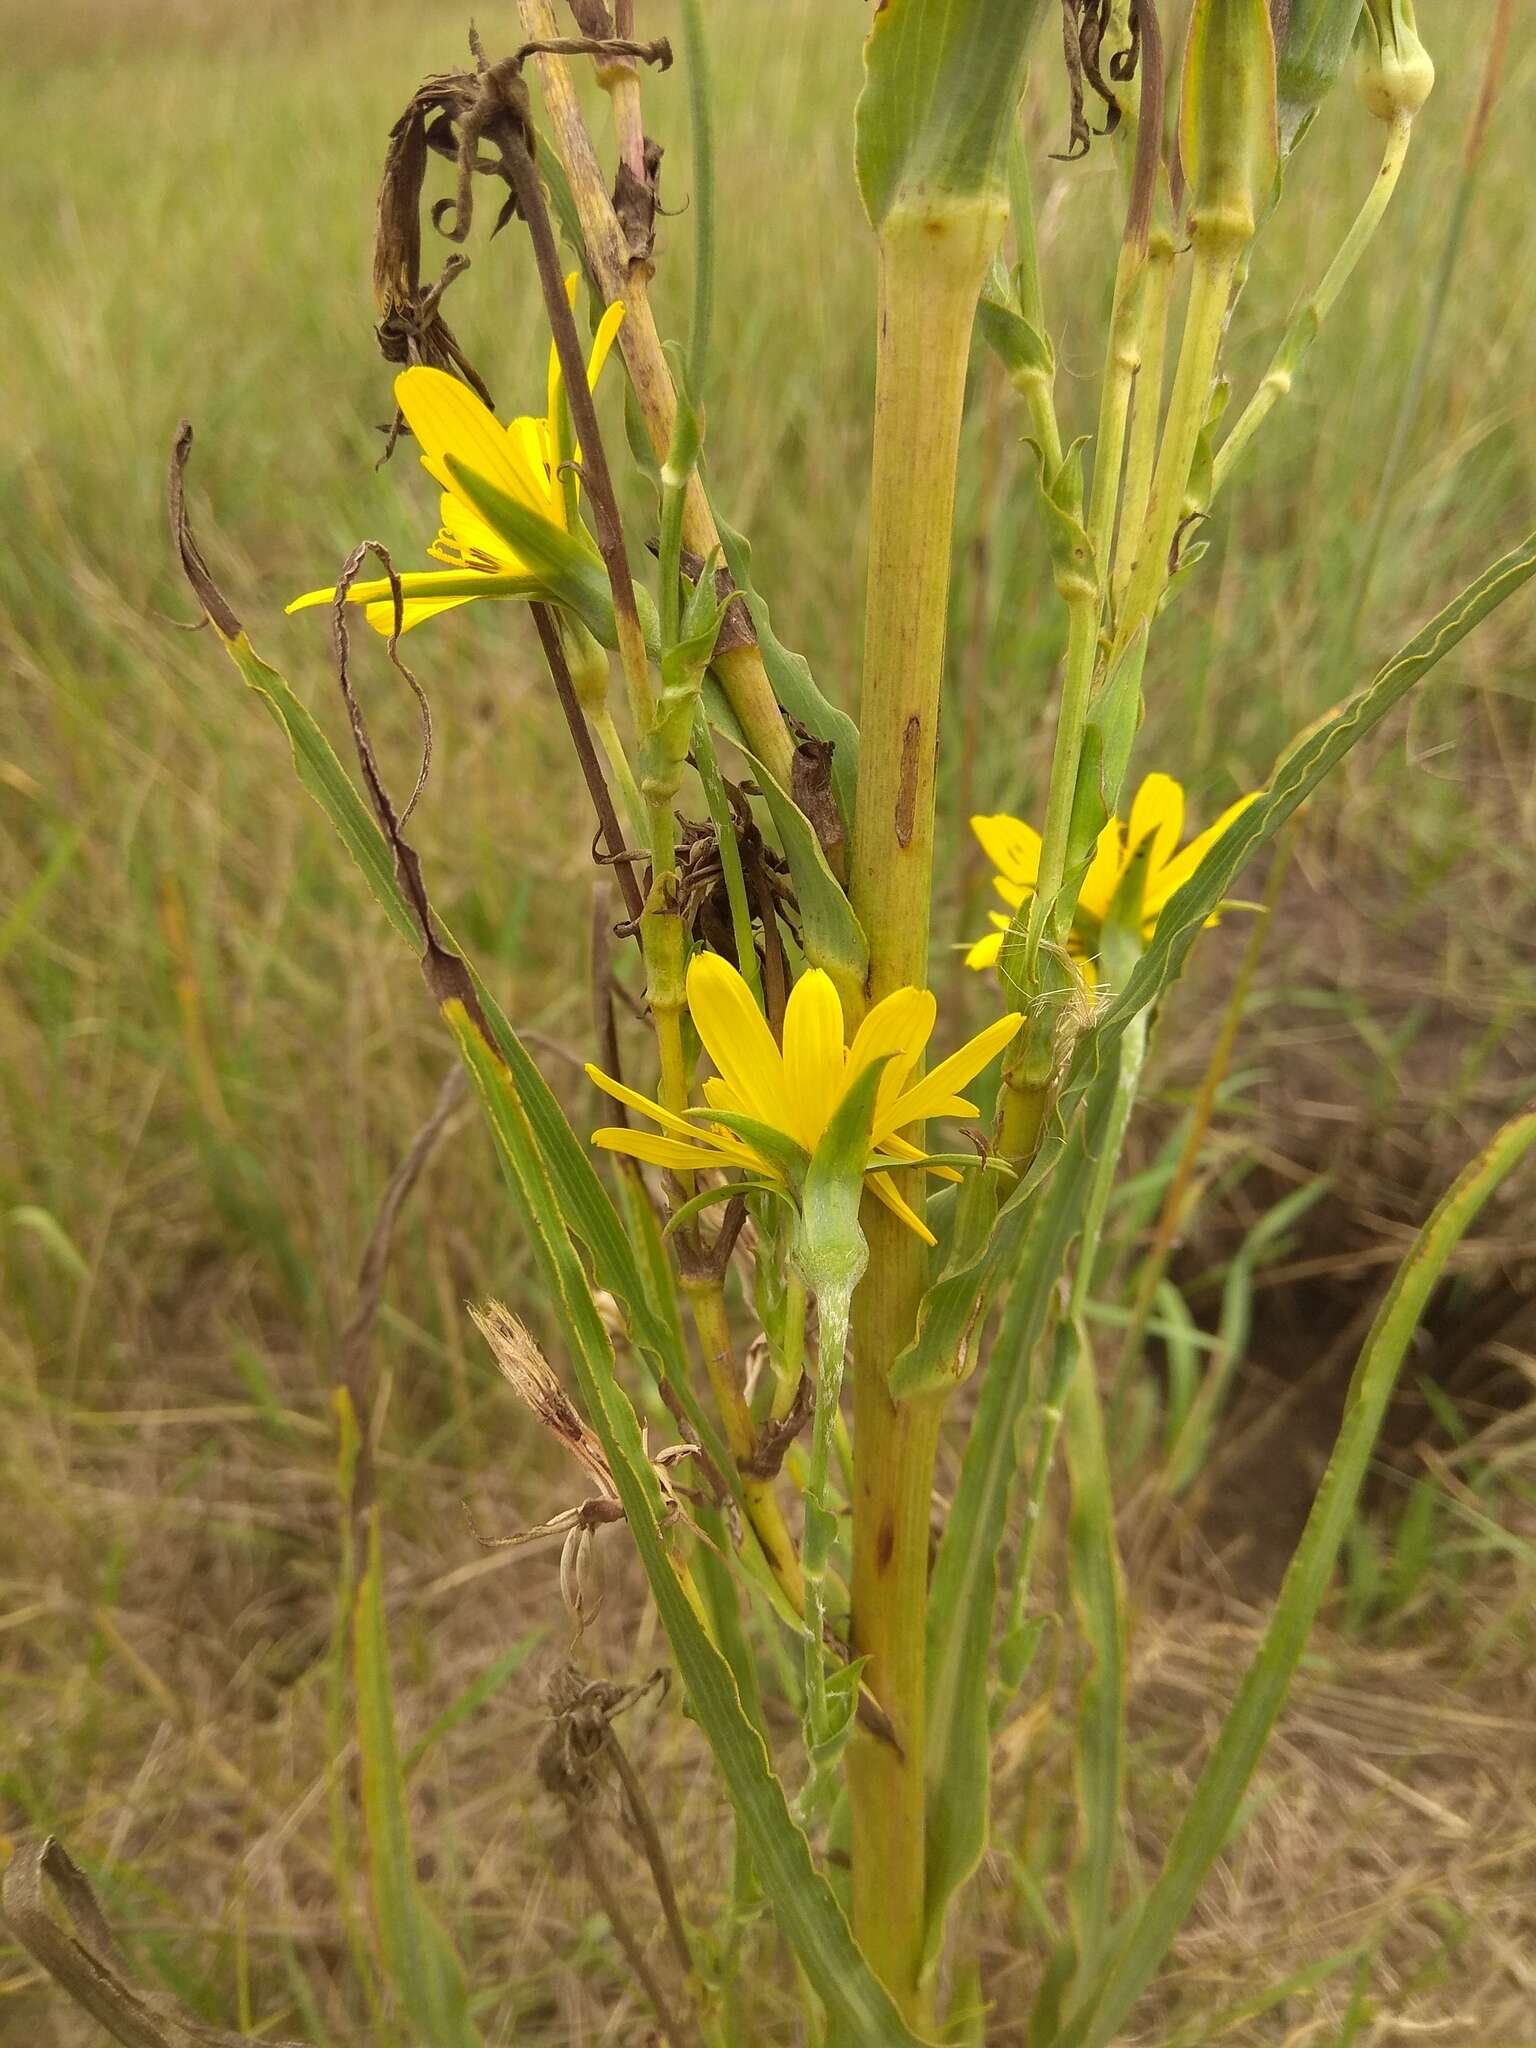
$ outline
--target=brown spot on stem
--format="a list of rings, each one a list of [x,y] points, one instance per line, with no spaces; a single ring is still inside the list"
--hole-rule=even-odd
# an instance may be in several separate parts
[[[882,1522],[877,1538],[876,1551],[877,1570],[882,1574],[888,1570],[893,1559],[895,1546],[895,1532],[893,1523],[889,1517]]]
[[[915,823],[921,727],[920,717],[914,713],[908,720],[904,729],[900,780],[894,814],[895,829],[898,842],[903,849],[908,847],[912,839]]]

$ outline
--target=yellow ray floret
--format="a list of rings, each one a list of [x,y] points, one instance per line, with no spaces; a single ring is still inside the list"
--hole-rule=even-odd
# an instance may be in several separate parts
[[[960,1094],[1019,1029],[1020,1015],[1001,1017],[916,1081],[912,1078],[935,1025],[936,1001],[929,991],[901,988],[872,1007],[847,1043],[841,1003],[832,979],[820,969],[809,970],[794,984],[785,1011],[781,1050],[738,970],[716,955],[701,952],[689,965],[686,994],[693,1023],[717,1073],[703,1085],[708,1108],[681,1117],[589,1065],[586,1071],[598,1087],[658,1125],[656,1133],[613,1127],[595,1131],[592,1143],[680,1171],[728,1167],[787,1187],[784,1163],[724,1124],[711,1121],[708,1110],[749,1117],[798,1147],[809,1159],[848,1090],[865,1070],[883,1058],[865,1170],[878,1197],[927,1242],[933,1236],[898,1191],[889,1169],[924,1156],[903,1132],[931,1117],[975,1118],[980,1112]],[[950,1168],[929,1169],[954,1178]]]
[[[1231,804],[1212,825],[1179,850],[1185,807],[1183,788],[1170,776],[1156,772],[1144,778],[1133,799],[1128,825],[1113,817],[1100,833],[1079,897],[1068,945],[1090,983],[1095,979],[1094,959],[1099,932],[1132,859],[1146,846],[1142,909],[1142,941],[1150,940],[1163,908],[1233,821],[1256,799],[1256,791]],[[1009,911],[989,913],[994,930],[973,944],[966,954],[967,965],[980,969],[996,964],[1011,917],[1035,892],[1042,842],[1033,828],[1006,814],[972,817],[972,830],[995,867],[994,887]]]
[[[441,488],[439,533],[427,551],[444,568],[402,573],[403,632],[441,613],[482,597],[538,597],[538,579],[516,553],[458,493],[447,463],[450,457],[559,530],[569,531],[568,511],[575,512],[578,450],[569,447],[568,416],[557,353],[552,346],[548,374],[548,412],[544,417],[520,416],[504,426],[469,387],[443,371],[424,366],[408,368],[395,379],[396,402],[418,444],[422,466]],[[349,601],[363,605],[369,625],[386,634],[392,630],[394,608],[389,580],[357,581],[348,592]],[[608,306],[594,336],[587,372],[589,389],[595,387],[625,314],[621,303]],[[286,606],[289,613],[335,601],[335,586],[306,593]],[[575,273],[566,280],[567,297],[575,299]],[[561,467],[571,463],[569,496]]]

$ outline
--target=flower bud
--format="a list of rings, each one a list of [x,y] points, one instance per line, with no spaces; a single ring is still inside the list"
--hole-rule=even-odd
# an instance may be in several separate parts
[[[1358,40],[1357,88],[1367,109],[1382,121],[1412,120],[1428,98],[1435,80],[1434,66],[1417,33],[1413,0],[1366,0]]]
[[[1363,0],[1269,0],[1276,48],[1279,135],[1282,153],[1288,155],[1303,130],[1342,75],[1361,14]]]
[[[609,689],[610,669],[608,654],[586,627],[568,611],[557,612],[562,643],[575,694],[584,712],[590,716],[601,714],[606,707]]]

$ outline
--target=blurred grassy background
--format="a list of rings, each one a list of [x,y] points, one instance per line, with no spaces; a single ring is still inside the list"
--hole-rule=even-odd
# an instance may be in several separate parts
[[[164,460],[178,418],[194,420],[193,501],[209,556],[256,641],[338,733],[322,615],[280,615],[365,533],[416,559],[436,509],[409,455],[374,471],[388,400],[367,291],[372,195],[387,127],[418,77],[461,60],[461,17],[386,0],[22,5],[0,0],[8,168],[0,406],[0,638],[11,713],[0,732],[0,1258],[4,1264],[0,1562],[0,1828],[56,1827],[101,1879],[143,1968],[225,2024],[263,2011],[317,2041],[363,2039],[336,1920],[325,1816],[324,1656],[336,1545],[328,1398],[335,1350],[381,1190],[434,1101],[448,1058],[412,971],[293,783],[277,736],[191,617],[163,535]],[[1138,1696],[1150,1854],[1210,1684],[1223,1682],[1314,1460],[1354,1327],[1435,1191],[1528,1088],[1536,1045],[1536,811],[1530,611],[1501,614],[1311,812],[1179,1280],[1197,1314],[1211,1305],[1239,1237],[1279,1194],[1326,1169],[1335,1185],[1263,1285],[1244,1378],[1254,1410],[1286,1417],[1206,1530],[1146,1578]],[[1459,1377],[1426,1369],[1405,1401],[1394,1468],[1230,1879],[1182,1950],[1170,2012],[1209,2016],[1323,1944],[1373,1946],[1380,2017],[1358,2039],[1528,2043],[1535,1808],[1526,1726],[1536,1471],[1518,1221],[1484,1239],[1483,1279],[1437,1338]],[[1536,273],[1523,261],[1536,50],[1523,23],[1356,660],[1340,655],[1338,624],[1438,252],[1490,8],[1425,8],[1442,76],[1387,227],[1209,535],[1213,551],[1161,638],[1140,761],[1180,775],[1200,816],[1263,778],[1279,746],[1529,524],[1536,493]],[[857,673],[868,438],[871,256],[848,170],[861,9],[732,0],[716,16],[723,232],[709,454],[722,507],[750,536],[779,631],[847,701]],[[464,1299],[525,1289],[487,1146],[462,1122],[407,1213],[377,1344],[381,1464],[403,1725],[413,1740],[493,1658],[557,1615],[552,1561],[478,1557],[457,1508],[467,1492],[495,1528],[563,1506],[569,1479],[530,1439],[463,1318]],[[439,756],[418,835],[444,907],[584,1120],[586,820],[520,615],[488,605],[443,622],[413,643],[438,712]],[[420,1766],[418,1829],[433,1897],[467,1952],[488,2040],[639,2039],[640,2007],[531,1782],[536,1660]],[[979,358],[967,435],[942,778],[951,859],[935,932],[957,942],[980,918],[966,812],[1037,804],[1060,625],[1032,518],[1018,415]],[[1053,163],[1066,123],[1054,86],[1034,112],[1047,284],[1069,430],[1087,430],[1110,275],[1113,162]],[[1241,397],[1372,174],[1376,136],[1345,90],[1324,116],[1256,260],[1230,361]],[[542,391],[544,344],[516,234],[506,234],[453,290],[450,319],[509,409]],[[1177,1128],[1241,934],[1227,921],[1164,1025],[1145,1151]],[[715,1792],[664,1715],[643,1738],[679,1843],[723,1831]],[[0,1952],[0,2032],[28,2045],[90,2039],[12,1953]],[[1390,1600],[1396,1503],[1410,1478],[1434,1491],[1434,1557]],[[687,203],[685,91],[678,72],[647,85],[648,126],[669,145],[663,199]],[[668,332],[688,305],[687,210],[663,223],[656,299]],[[619,1676],[656,1660],[646,1617],[616,1599],[597,1634]],[[1314,2040],[1309,2003],[1233,2024],[1232,2040]],[[401,772],[414,756],[406,708],[379,688],[376,730]],[[994,1978],[1006,2013],[1022,1937],[1000,1912]],[[506,7],[478,14],[488,43],[516,34]]]

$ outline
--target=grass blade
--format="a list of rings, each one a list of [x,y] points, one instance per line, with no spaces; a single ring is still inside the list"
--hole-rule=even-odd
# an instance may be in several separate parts
[[[1338,1438],[1265,1635],[1224,1724],[1155,1882],[1098,1980],[1086,1988],[1060,2036],[1057,2048],[1109,2048],[1141,1992],[1152,1979],[1223,1846],[1285,1698],[1326,1592],[1354,1511],[1378,1431],[1414,1330],[1443,1269],[1489,1197],[1536,1142],[1536,1110],[1508,1122],[1456,1182],[1431,1215],[1395,1277],[1358,1360]]]
[[[353,1648],[362,1799],[377,1936],[385,1972],[399,1996],[402,2011],[419,2039],[435,2048],[478,2048],[480,2037],[468,2016],[468,1991],[459,1960],[442,1928],[431,1915],[418,1888],[403,1773],[398,1752],[382,1591],[378,1509],[369,1514],[367,1563],[354,1610]]]
[[[583,1398],[609,1462],[634,1542],[684,1681],[693,1715],[704,1730],[729,1792],[745,1844],[784,1934],[832,2022],[848,2030],[852,2039],[908,2048],[916,2041],[851,1937],[846,1919],[794,1821],[760,1735],[745,1711],[729,1664],[706,1632],[696,1590],[683,1575],[662,1533],[660,1494],[632,1406],[615,1375],[613,1352],[588,1283],[559,1214],[553,1185],[511,1078],[458,1002],[443,1006],[483,1105],[506,1174],[516,1196],[549,1298],[558,1312]]]
[[[961,1475],[940,1542],[930,1593],[927,1722],[930,1816],[927,1875],[926,1967],[937,1966],[948,1908],[979,1862],[986,1846],[990,1789],[989,1667],[998,1587],[998,1564],[1019,1457],[1017,1433],[1029,1399],[1031,1362],[1047,1327],[1054,1286],[1080,1221],[1093,1156],[1112,1106],[1114,1077],[1078,1123],[1030,1218],[998,1337],[982,1380],[979,1406],[966,1446]]]

